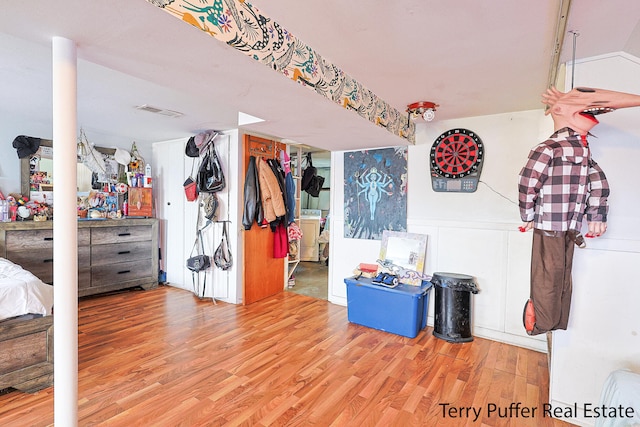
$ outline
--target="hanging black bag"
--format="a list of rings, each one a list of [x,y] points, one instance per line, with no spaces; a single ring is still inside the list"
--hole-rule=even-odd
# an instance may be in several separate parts
[[[302,191],[306,191],[312,183],[315,176],[317,176],[317,169],[313,166],[312,162],[311,153],[307,153],[306,157],[307,163],[307,167],[304,169],[301,181],[301,187],[300,187]]]
[[[210,257],[204,254],[204,246],[202,240],[202,234],[200,230],[199,230],[191,252],[191,256],[187,260],[187,268],[193,272],[198,273],[207,269],[211,267]],[[197,254],[194,257],[193,253],[195,250]]]
[[[221,165],[214,145],[210,143],[207,153],[203,159],[199,169],[197,179],[199,192],[204,193],[209,193],[218,192],[225,188],[225,179]]]
[[[225,271],[230,269],[233,264],[232,259],[232,255],[230,251],[229,246],[227,234],[227,226],[225,221],[223,224],[223,235],[222,240],[220,244],[216,250],[214,254],[214,262],[216,266]]]
[[[191,256],[188,258],[186,263],[187,267],[192,273],[193,291],[200,298],[204,298],[206,287],[206,273],[205,271],[211,267],[211,261],[209,256],[204,254],[204,245],[202,239],[202,233],[200,229],[198,229],[195,242],[191,252]],[[204,280],[202,288],[202,293],[200,293],[200,272],[205,272]],[[195,249],[197,255],[192,255]],[[196,285],[196,275],[198,279]],[[199,217],[198,222],[199,224]]]
[[[316,176],[313,176],[310,184],[306,190],[305,190],[310,196],[315,197],[319,197],[320,191],[322,190],[325,179],[325,178],[319,175],[314,175]]]
[[[187,268],[193,272],[198,273],[207,269],[211,267],[210,261],[210,257],[202,254],[203,255],[198,255],[188,258],[187,263]]]

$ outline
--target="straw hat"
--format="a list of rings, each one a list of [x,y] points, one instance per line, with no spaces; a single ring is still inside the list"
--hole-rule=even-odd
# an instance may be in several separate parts
[[[128,165],[131,160],[131,156],[129,152],[125,150],[117,147],[114,156],[114,158],[116,162],[122,165]]]

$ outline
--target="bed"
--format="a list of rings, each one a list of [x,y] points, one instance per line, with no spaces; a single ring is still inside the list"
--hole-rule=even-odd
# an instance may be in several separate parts
[[[33,274],[8,260],[0,257],[0,391],[12,388],[27,392],[34,392],[52,385],[53,381],[53,318],[52,314],[53,298],[53,287],[44,283]]]
[[[610,414],[609,416],[605,416],[597,417],[595,427],[609,427],[640,426],[640,374],[627,369],[620,369],[611,372],[604,383],[598,407],[603,408],[603,412]]]

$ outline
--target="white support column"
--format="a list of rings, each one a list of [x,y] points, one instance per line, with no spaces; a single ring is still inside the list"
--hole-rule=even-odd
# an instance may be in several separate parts
[[[77,248],[76,177],[77,159],[76,155],[77,139],[77,58],[75,41],[60,37],[52,37],[53,59],[53,173],[55,178],[54,199],[54,284],[54,417],[55,425],[77,427],[78,413],[78,335]]]

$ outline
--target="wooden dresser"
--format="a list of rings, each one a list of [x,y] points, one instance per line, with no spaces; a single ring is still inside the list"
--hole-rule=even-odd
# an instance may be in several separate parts
[[[147,289],[158,287],[158,219],[123,219],[122,220],[78,221],[78,296],[84,296],[138,286]],[[4,257],[30,271],[46,283],[53,283],[53,221],[36,222],[31,220],[22,222],[0,223],[0,257]]]

